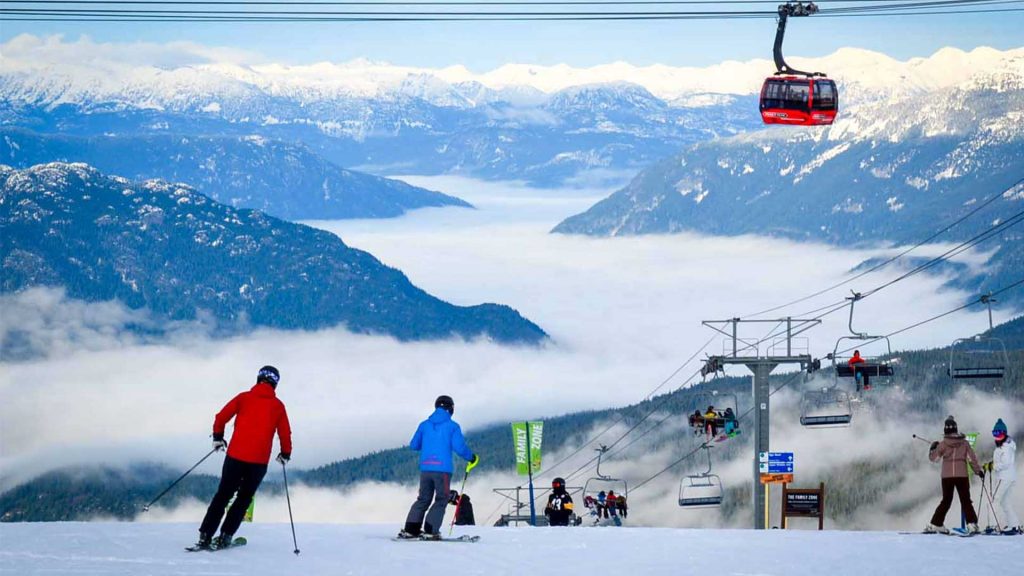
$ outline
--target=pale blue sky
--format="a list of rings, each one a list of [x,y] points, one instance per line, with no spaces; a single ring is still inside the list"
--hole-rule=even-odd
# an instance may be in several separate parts
[[[577,22],[321,23],[219,23],[1,23],[0,38],[6,39],[24,32],[40,35],[60,33],[72,40],[84,34],[100,42],[189,40],[212,46],[228,46],[257,52],[272,60],[293,63],[348,60],[359,57],[405,65],[435,67],[462,63],[478,73],[510,62],[583,66],[622,60],[636,64],[707,65],[730,59],[770,58],[775,26],[773,19],[715,21]],[[900,59],[929,55],[945,45],[966,49],[987,46],[1004,49],[1024,46],[1024,12],[947,16],[833,18],[813,17],[790,21],[785,52],[787,56],[822,56],[846,45],[879,51]]]

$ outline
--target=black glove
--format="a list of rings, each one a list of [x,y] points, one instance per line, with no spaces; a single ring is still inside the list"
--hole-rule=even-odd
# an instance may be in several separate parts
[[[984,480],[986,474],[983,468],[977,472],[980,479]]]
[[[931,446],[930,447],[930,451],[934,451],[938,448],[939,444],[939,442],[932,442]]]
[[[213,438],[212,445],[213,449],[218,451],[223,450],[227,448],[227,443],[224,439],[223,434],[213,434]]]
[[[287,463],[290,459],[290,453],[281,452],[276,456],[276,461],[283,465]]]

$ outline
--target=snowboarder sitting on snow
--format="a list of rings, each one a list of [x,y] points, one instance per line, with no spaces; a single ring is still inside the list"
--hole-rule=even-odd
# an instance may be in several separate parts
[[[866,360],[861,356],[859,350],[855,350],[853,356],[848,361],[848,365],[853,368],[858,392],[862,390],[870,390],[871,388],[868,375],[861,370],[858,364],[866,364]]]
[[[571,497],[565,487],[565,482],[563,478],[557,477],[552,482],[552,491],[548,498],[548,502],[545,508],[544,513],[547,517],[550,526],[568,526],[573,515],[573,502]]]
[[[456,495],[454,501],[450,500],[448,501],[456,506],[455,517],[455,524],[460,526],[465,525],[475,525],[475,518],[473,510],[473,506],[469,495],[464,493],[460,496],[454,489],[451,493]]]
[[[968,460],[983,480],[985,474],[980,465],[976,455],[964,435],[958,433],[958,428],[953,416],[948,416],[944,424],[944,439],[940,442],[932,442],[928,456],[932,463],[942,459],[942,472],[941,476],[942,500],[936,509],[930,522],[925,529],[925,533],[939,533],[948,534],[949,530],[944,527],[944,519],[951,505],[954,489],[958,493],[961,509],[968,524],[968,533],[975,533],[979,531],[977,524],[978,518],[970,498],[970,487],[967,466]]]
[[[466,472],[472,470],[479,462],[479,457],[470,450],[465,441],[461,428],[452,418],[454,411],[454,400],[445,394],[435,400],[433,413],[419,425],[410,443],[411,448],[420,452],[419,466],[421,471],[418,497],[411,507],[407,517],[404,529],[399,532],[398,538],[417,538],[421,536],[439,540],[450,489],[450,481],[453,470],[452,451],[467,461]]]
[[[993,460],[984,465],[982,469],[992,473],[997,483],[992,495],[1003,511],[1001,518],[1005,520],[1002,533],[1010,535],[1023,533],[1024,529],[1017,514],[1012,505],[1012,494],[1016,481],[1015,451],[1016,447],[1015,442],[1009,437],[1006,424],[999,418],[992,431],[996,446],[993,456]]]
[[[292,448],[290,427],[285,406],[276,396],[275,391],[280,379],[279,371],[272,366],[264,366],[258,373],[256,384],[249,391],[240,393],[227,403],[215,417],[213,428],[213,447],[218,450],[227,449],[219,486],[209,506],[200,528],[198,548],[224,548],[229,546],[268,468],[274,433],[278,435],[281,450],[276,459],[283,465],[290,459]],[[235,418],[234,431],[229,445],[224,439],[226,424]],[[224,519],[225,509],[233,495],[235,498]],[[216,540],[211,539],[220,526],[220,534]]]

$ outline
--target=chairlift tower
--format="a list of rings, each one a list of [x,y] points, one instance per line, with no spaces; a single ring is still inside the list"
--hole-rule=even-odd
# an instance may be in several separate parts
[[[739,318],[703,321],[702,324],[725,336],[722,354],[709,356],[701,370],[702,375],[722,371],[726,365],[744,365],[753,372],[752,390],[754,413],[754,452],[752,461],[753,479],[752,496],[754,529],[765,529],[765,519],[761,517],[766,504],[764,492],[760,490],[759,453],[770,451],[770,374],[779,364],[798,364],[802,370],[807,370],[813,362],[807,339],[796,337],[821,323],[821,319],[799,319],[788,317],[774,320],[746,320]],[[757,327],[775,323],[770,332],[785,327],[785,332],[767,342],[762,339],[741,339],[741,326]],[[763,355],[761,351],[762,345],[766,345]]]

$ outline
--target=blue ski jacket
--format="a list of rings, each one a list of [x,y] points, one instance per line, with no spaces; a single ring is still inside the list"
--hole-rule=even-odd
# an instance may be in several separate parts
[[[443,472],[451,474],[453,470],[453,451],[468,462],[474,455],[467,445],[459,424],[452,420],[451,416],[444,408],[437,408],[430,416],[419,425],[409,444],[412,449],[420,452],[420,459],[419,466],[421,471],[430,472]]]

